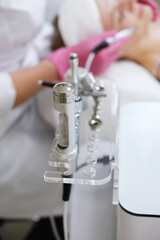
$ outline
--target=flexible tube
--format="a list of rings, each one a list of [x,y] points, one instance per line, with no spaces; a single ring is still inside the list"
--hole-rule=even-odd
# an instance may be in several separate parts
[[[54,237],[55,235],[56,240],[61,240],[61,239],[57,230],[57,228],[55,222],[53,218],[53,216],[49,216],[51,226]]]
[[[63,219],[63,224],[64,234],[64,238],[65,240],[69,240],[69,236],[68,225],[68,203],[66,200],[64,203]]]

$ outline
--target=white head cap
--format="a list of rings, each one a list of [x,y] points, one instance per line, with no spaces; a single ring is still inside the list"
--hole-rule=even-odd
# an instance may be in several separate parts
[[[96,3],[95,0],[66,0],[62,6],[59,13],[58,24],[59,29],[63,40],[67,47],[68,46],[73,45],[91,36],[93,36],[99,34],[103,32],[103,26],[102,26],[100,14]]]

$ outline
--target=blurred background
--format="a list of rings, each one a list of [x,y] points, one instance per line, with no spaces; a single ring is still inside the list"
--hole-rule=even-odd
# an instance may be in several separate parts
[[[30,240],[40,238],[40,239],[44,238],[48,240],[52,239],[53,240],[55,239],[52,232],[51,225],[49,219],[43,219],[39,222],[40,221],[30,220],[6,220],[1,219],[3,220],[0,220],[0,240]],[[61,230],[62,225],[62,221],[61,217],[57,217],[56,222],[56,226],[58,229],[61,235],[63,235],[62,228]],[[160,0],[156,0],[156,1],[160,7]]]

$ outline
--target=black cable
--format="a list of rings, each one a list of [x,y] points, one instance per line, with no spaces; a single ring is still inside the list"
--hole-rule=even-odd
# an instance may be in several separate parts
[[[97,162],[99,165],[101,163],[105,165],[108,164],[112,161],[114,161],[114,155],[110,160],[109,155],[105,155],[101,158],[99,158],[98,157]],[[84,167],[87,166],[87,163],[84,163],[82,164],[76,168],[76,171],[80,171],[78,170]]]
[[[64,202],[64,206],[63,221],[64,238],[66,240],[70,239],[69,238],[68,222],[67,213],[68,215],[68,203],[70,198],[71,188],[72,184],[63,183],[63,190],[62,199]],[[67,175],[69,176],[62,175],[63,178],[70,178],[73,176],[71,175]]]
[[[52,88],[57,84],[55,83],[45,82],[41,80],[39,80],[38,83],[39,85]]]
[[[64,183],[63,184],[63,189],[62,200],[66,202],[67,201],[69,201],[71,190],[71,188],[72,184]],[[69,175],[65,176],[67,175],[62,175],[63,178],[72,178],[72,175]]]
[[[106,41],[105,41],[101,43],[96,47],[92,50],[92,53],[96,53],[95,54],[104,48],[108,47],[109,45],[110,44]]]

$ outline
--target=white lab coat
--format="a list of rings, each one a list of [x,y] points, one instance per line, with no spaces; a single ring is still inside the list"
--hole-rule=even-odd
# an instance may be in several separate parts
[[[0,171],[0,217],[9,218],[30,218],[38,216],[47,216],[50,214],[60,214],[62,210],[61,191],[61,184],[45,184],[43,178],[44,172],[48,167],[48,158],[51,148],[52,140],[54,136],[54,130],[46,124],[39,114],[37,106],[37,96],[13,110],[12,109],[15,98],[15,90],[9,72],[33,65],[37,63],[49,52],[50,40],[53,33],[53,29],[49,21],[56,13],[58,8],[63,0],[54,0],[50,1],[42,0],[22,0],[1,0],[0,3],[0,82]]]

